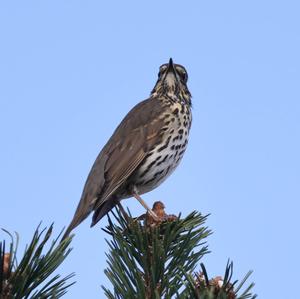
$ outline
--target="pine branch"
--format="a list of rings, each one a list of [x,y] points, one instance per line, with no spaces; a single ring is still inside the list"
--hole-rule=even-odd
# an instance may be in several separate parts
[[[113,286],[112,290],[102,286],[108,299],[169,299],[173,298],[182,299],[255,299],[256,295],[250,294],[254,284],[251,284],[239,295],[241,289],[251,273],[250,271],[237,287],[237,281],[232,282],[233,264],[228,262],[225,271],[224,277],[218,276],[209,280],[204,264],[200,264],[202,269],[201,273],[195,273],[195,268],[203,256],[209,252],[205,242],[206,238],[211,233],[204,224],[207,217],[195,212],[193,212],[185,218],[178,218],[172,215],[167,215],[163,210],[155,210],[156,215],[161,215],[161,220],[157,222],[147,214],[134,219],[129,218],[121,208],[114,215],[114,222],[109,217],[109,225],[105,231],[113,238],[108,242],[109,250],[107,256],[108,268],[104,271]],[[164,208],[163,203],[155,203],[153,209],[159,206]]]
[[[250,291],[254,287],[254,283],[251,283],[240,295],[239,292],[252,272],[249,271],[236,288],[238,281],[232,282],[233,268],[233,263],[228,262],[226,266],[224,277],[218,276],[209,280],[206,269],[202,262],[201,265],[202,271],[193,275],[185,273],[186,283],[186,287],[184,291],[177,297],[180,299],[190,298],[201,299],[254,299],[258,296],[252,294]]]
[[[115,225],[109,217],[109,225],[106,230],[112,237],[112,241],[107,241],[110,249],[109,255],[107,255],[109,267],[104,272],[110,280],[113,286],[113,292],[103,286],[107,298],[140,298],[147,299],[170,298],[176,295],[180,289],[184,286],[184,273],[192,273],[196,265],[203,256],[209,252],[204,241],[211,232],[204,225],[207,216],[203,216],[195,211],[183,219],[175,217],[157,224],[147,221],[144,222],[137,219],[133,220],[128,220],[118,210],[115,216],[116,223]]]
[[[28,298],[32,299],[53,298],[59,298],[65,294],[67,290],[75,282],[69,283],[69,279],[73,277],[74,273],[62,278],[59,274],[50,278],[50,276],[61,264],[71,251],[69,247],[72,237],[68,238],[62,242],[58,243],[59,235],[54,241],[50,242],[50,238],[52,234],[53,225],[40,231],[40,225],[36,230],[30,243],[26,248],[21,261],[17,263],[17,254],[19,238],[17,233],[15,237],[7,231],[3,230],[12,238],[8,249],[5,242],[0,242],[0,299],[8,299],[12,298],[17,299]],[[45,247],[49,247],[47,250]]]

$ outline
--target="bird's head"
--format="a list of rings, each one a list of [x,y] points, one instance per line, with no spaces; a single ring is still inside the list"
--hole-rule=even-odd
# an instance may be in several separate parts
[[[161,96],[163,95],[176,101],[180,100],[186,102],[187,104],[191,104],[191,95],[188,89],[187,85],[188,75],[186,70],[183,66],[178,64],[174,64],[171,57],[168,63],[161,65],[159,71],[158,75],[158,79],[151,93],[151,96]]]

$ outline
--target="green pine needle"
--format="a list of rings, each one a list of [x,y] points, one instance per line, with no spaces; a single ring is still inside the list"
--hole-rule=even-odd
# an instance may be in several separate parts
[[[197,212],[193,212],[185,218],[178,218],[171,221],[166,221],[152,226],[140,220],[125,217],[118,209],[117,213],[113,213],[115,219],[115,223],[109,217],[109,224],[105,231],[113,238],[107,241],[110,250],[107,256],[108,267],[104,270],[112,285],[112,290],[102,286],[108,299],[125,299],[129,298],[140,299],[169,299],[173,298],[182,299],[255,299],[256,295],[251,294],[253,283],[246,288],[243,293],[239,293],[251,273],[250,271],[236,288],[238,281],[232,281],[233,271],[233,263],[228,261],[222,278],[209,279],[206,269],[201,262],[201,274],[193,274],[201,258],[209,252],[206,243],[206,238],[212,233],[204,224],[208,216],[203,216]]]
[[[254,286],[254,283],[252,283],[246,288],[242,294],[239,294],[239,292],[252,272],[250,270],[245,276],[240,283],[238,287],[234,288],[238,281],[231,282],[233,271],[233,263],[228,261],[225,270],[224,276],[209,280],[205,266],[201,262],[201,270],[200,274],[191,275],[185,272],[185,284],[186,288],[184,290],[177,298],[180,299],[192,298],[199,299],[254,299],[258,296],[253,294],[252,295],[251,291]]]
[[[110,250],[107,256],[108,267],[105,271],[105,273],[113,285],[113,291],[103,287],[107,298],[147,298],[152,299],[171,298],[177,294],[179,289],[184,286],[182,268],[187,273],[191,273],[199,261],[208,251],[205,240],[211,232],[204,226],[207,216],[203,216],[195,211],[183,219],[178,218],[172,221],[167,221],[152,227],[137,220],[126,220],[118,210],[115,215],[116,223],[115,225],[109,217],[109,225],[106,230],[112,237],[112,240],[107,241]]]
[[[61,264],[71,251],[69,247],[72,237],[66,239],[60,243],[58,241],[60,234],[54,241],[50,241],[53,229],[53,224],[48,228],[40,229],[40,224],[35,231],[32,240],[26,248],[20,262],[17,262],[17,253],[19,238],[18,233],[15,237],[7,231],[3,230],[10,236],[11,242],[7,250],[5,241],[0,242],[0,298],[10,298],[19,299],[28,298],[32,299],[53,298],[59,298],[63,296],[67,290],[75,282],[69,282],[74,275],[73,273],[65,277],[58,275],[50,277],[53,273]],[[9,265],[8,269],[4,269],[5,258]]]

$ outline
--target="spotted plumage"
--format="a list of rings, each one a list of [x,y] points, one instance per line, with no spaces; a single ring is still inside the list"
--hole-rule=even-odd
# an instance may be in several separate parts
[[[191,96],[186,84],[188,77],[185,67],[173,63],[171,58],[168,64],[163,64],[160,68],[157,81],[151,93],[150,98],[136,105],[124,118],[98,156],[90,172],[84,187],[82,195],[74,216],[65,234],[64,238],[93,211],[92,227],[116,205],[123,199],[134,196],[148,209],[149,213],[153,213],[140,198],[141,194],[148,192],[159,186],[175,169],[181,160],[187,146],[192,119],[191,112]]]
[[[183,128],[184,120],[183,120],[186,113],[185,109],[179,113],[182,104],[178,103],[171,103],[167,109],[167,113],[163,117],[165,120],[164,140],[164,142],[158,146],[154,147],[149,153],[149,157],[144,160],[142,165],[137,170],[133,176],[133,180],[138,191],[141,194],[151,191],[163,182],[175,169],[179,163],[183,155],[187,145],[188,140],[189,128]],[[192,123],[191,122],[190,112],[186,122]],[[174,118],[170,116],[176,115]]]

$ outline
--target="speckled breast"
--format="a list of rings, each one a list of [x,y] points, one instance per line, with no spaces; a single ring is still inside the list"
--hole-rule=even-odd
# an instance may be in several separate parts
[[[164,116],[165,122],[163,129],[164,133],[163,138],[163,142],[155,147],[147,156],[135,174],[134,177],[135,186],[140,194],[141,194],[151,191],[159,185],[173,172],[180,162],[186,149],[188,141],[189,132],[192,120],[190,108],[179,103],[175,103],[170,107]]]

